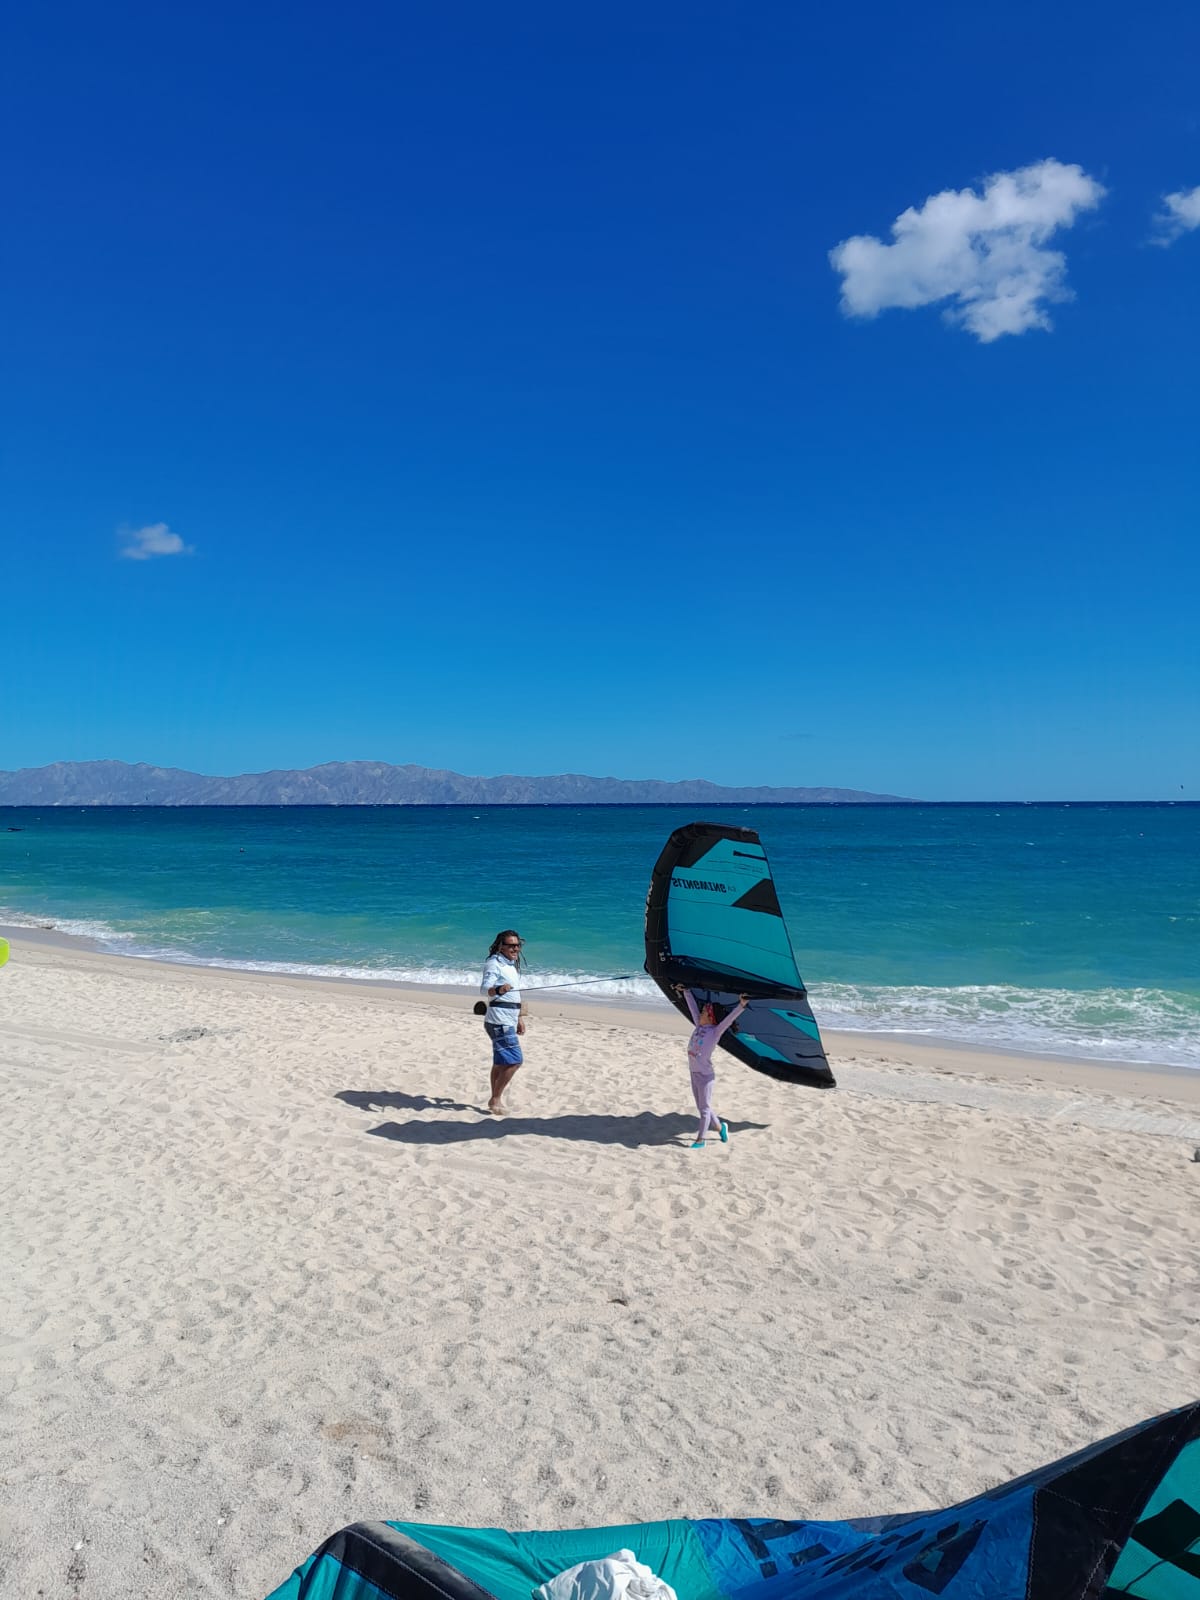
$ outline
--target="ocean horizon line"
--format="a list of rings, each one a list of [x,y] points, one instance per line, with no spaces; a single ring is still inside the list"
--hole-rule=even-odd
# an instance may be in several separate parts
[[[1102,799],[1058,798],[1030,799],[893,799],[864,801],[841,800],[585,800],[490,801],[486,800],[312,801],[207,801],[203,802],[71,800],[0,802],[0,811],[89,810],[229,811],[234,810],[469,810],[593,810],[676,809],[701,803],[719,810],[860,809],[866,804],[873,810],[927,808],[1190,808],[1200,806],[1200,799]]]

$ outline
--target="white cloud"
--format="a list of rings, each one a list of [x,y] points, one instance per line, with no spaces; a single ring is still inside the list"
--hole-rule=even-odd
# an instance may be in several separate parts
[[[1200,184],[1193,189],[1179,191],[1163,196],[1163,209],[1155,218],[1158,234],[1151,242],[1166,247],[1183,235],[1200,227]]]
[[[943,191],[901,214],[892,225],[893,243],[862,235],[845,240],[830,252],[830,262],[842,278],[841,310],[848,316],[873,317],[889,307],[913,308],[949,300],[944,318],[965,327],[982,342],[1051,325],[1046,304],[1072,298],[1065,283],[1066,257],[1044,247],[1058,229],[1071,226],[1079,213],[1097,207],[1106,190],[1078,166],[1048,159],[1024,168],[987,177],[981,194],[970,189]]]
[[[147,560],[157,557],[194,553],[194,547],[185,545],[180,535],[171,531],[166,523],[156,523],[125,533],[129,541],[120,551],[121,557],[136,560]]]

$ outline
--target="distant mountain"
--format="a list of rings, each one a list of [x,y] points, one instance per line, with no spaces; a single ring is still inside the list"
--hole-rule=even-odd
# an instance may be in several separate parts
[[[724,787],[699,779],[673,782],[590,777],[578,775],[469,777],[450,771],[366,761],[334,762],[303,770],[282,770],[231,777],[211,777],[178,769],[112,761],[70,762],[0,774],[0,805],[21,806],[192,805],[394,805],[585,804],[874,803],[896,801],[904,797],[835,788]]]

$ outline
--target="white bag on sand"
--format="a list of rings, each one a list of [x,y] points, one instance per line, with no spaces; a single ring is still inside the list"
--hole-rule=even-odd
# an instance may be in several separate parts
[[[644,1564],[639,1562],[631,1550],[623,1549],[603,1559],[583,1562],[555,1576],[533,1592],[534,1600],[678,1600],[675,1591]]]

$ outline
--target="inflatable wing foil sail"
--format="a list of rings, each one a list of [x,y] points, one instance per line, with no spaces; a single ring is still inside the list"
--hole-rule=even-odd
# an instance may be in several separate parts
[[[942,1511],[839,1522],[790,1521],[768,1518],[684,1520],[558,1532],[519,1533],[394,1522],[356,1524],[337,1533],[267,1600],[531,1600],[532,1590],[574,1565],[629,1548],[685,1600],[996,1600],[1200,1600],[1200,1406],[1199,1402],[1152,1420],[998,1488]]]
[[[681,983],[695,992],[702,1004],[707,998],[729,1008],[743,991],[751,997],[745,1014],[721,1037],[721,1046],[749,1066],[773,1076],[818,1087],[831,1087],[835,1084],[797,966],[766,855],[757,831],[747,828],[697,822],[673,831],[653,870],[646,906],[646,969],[674,1005],[687,1017],[686,1007],[672,986]]]

